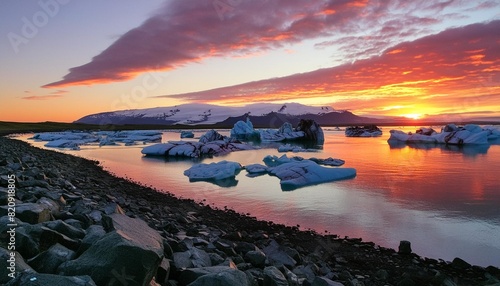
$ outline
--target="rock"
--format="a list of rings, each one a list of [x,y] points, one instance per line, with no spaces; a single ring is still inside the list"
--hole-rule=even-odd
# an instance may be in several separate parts
[[[210,258],[212,266],[213,265],[218,265],[222,264],[225,260],[223,257],[216,253],[208,253],[208,254]]]
[[[342,283],[333,281],[325,277],[315,277],[315,278],[312,283],[311,286],[345,286]]]
[[[157,270],[156,276],[155,277],[155,281],[161,284],[161,285],[165,284],[168,280],[170,275],[170,269],[171,271],[169,259],[163,258]]]
[[[300,286],[302,285],[302,281],[298,278],[296,274],[289,270],[287,267],[283,266],[279,268],[279,269],[284,275],[290,286]]]
[[[462,259],[457,257],[455,258],[454,258],[451,264],[454,268],[465,270],[463,269],[467,269],[471,267],[471,264],[470,264]]]
[[[411,246],[411,242],[409,241],[403,241],[405,240],[401,241],[400,242],[398,253],[401,254],[411,254],[412,252]]]
[[[239,270],[230,268],[216,273],[212,273],[204,275],[198,278],[193,282],[187,285],[192,286],[236,286],[234,285],[243,286],[252,286],[254,285],[250,277],[246,273]]]
[[[304,132],[304,139],[321,145],[324,143],[324,134],[322,129],[314,120],[306,119],[301,119],[296,129],[296,131],[300,131]]]
[[[82,253],[86,250],[93,244],[100,239],[106,235],[106,231],[103,229],[105,228],[100,225],[92,225],[88,227],[86,232],[87,232],[83,238],[79,248],[78,250],[78,254]]]
[[[37,286],[41,285],[62,286],[96,286],[95,282],[90,277],[86,275],[80,276],[64,276],[49,274],[43,274],[27,272],[22,272],[14,279],[10,281],[5,286]]]
[[[52,245],[56,243],[60,243],[66,247],[75,251],[80,247],[80,239],[73,239],[63,234],[42,225],[41,229],[42,231],[39,238],[40,248],[42,250],[48,249]]]
[[[244,258],[246,259],[244,260],[250,263],[254,266],[260,268],[264,267],[265,266],[266,256],[261,250],[253,250],[246,253]]]
[[[237,269],[235,267],[223,266],[212,266],[208,267],[192,268],[183,269],[180,271],[178,280],[181,285],[187,285],[193,282],[198,279],[198,278],[208,274],[219,273],[233,269]]]
[[[75,239],[82,239],[85,235],[85,231],[68,224],[65,222],[60,220],[57,220],[53,221],[49,221],[42,224],[48,228],[49,228],[67,236],[70,238]]]
[[[266,286],[287,286],[289,285],[286,279],[282,273],[276,267],[272,266],[267,266],[269,267],[264,268],[263,274],[264,278],[264,282],[263,285]]]
[[[16,217],[22,221],[32,224],[35,224],[51,220],[51,210],[46,204],[28,203],[23,203],[16,205]],[[0,206],[0,216],[7,215],[8,207],[6,206]]]
[[[274,264],[282,264],[286,266],[293,267],[295,266],[297,262],[291,257],[290,257],[286,251],[285,247],[280,246],[275,240],[271,240],[271,241],[268,246],[263,249],[263,251],[266,255],[270,262]]]
[[[60,265],[65,262],[71,260],[75,256],[75,252],[67,248],[60,244],[56,243],[47,250],[39,254],[33,258],[28,261],[29,265],[39,273],[55,273]]]
[[[50,212],[53,216],[57,216],[59,214],[60,208],[59,204],[56,202],[50,199],[45,197],[41,197],[37,202],[37,204],[40,204],[45,205],[49,208]]]
[[[210,256],[204,251],[194,247],[189,250],[184,252],[173,252],[173,259],[176,269],[187,268],[198,267],[196,268],[203,267],[207,267],[212,266]]]
[[[94,281],[99,285],[111,285],[121,278],[126,280],[130,283],[136,285],[147,285],[154,276],[159,265],[163,257],[163,240],[157,231],[153,230],[143,221],[139,219],[135,219],[119,214],[111,214],[113,215],[103,217],[104,228],[110,232],[90,246],[81,256],[74,260],[62,264],[59,268],[59,273],[63,275],[78,275],[89,273]]]
[[[378,280],[382,281],[386,281],[389,277],[389,273],[385,270],[383,269],[379,269],[375,274],[375,278]]]
[[[42,232],[40,225],[32,225],[26,224],[16,228],[16,248],[22,256],[26,259],[32,258],[37,255],[40,251],[39,239]]]
[[[18,252],[14,252],[15,254],[15,259],[11,258],[11,252],[4,248],[0,246],[0,283],[4,284],[13,278],[8,276],[11,272],[20,273],[24,271],[31,272],[35,272],[24,260],[22,256]]]

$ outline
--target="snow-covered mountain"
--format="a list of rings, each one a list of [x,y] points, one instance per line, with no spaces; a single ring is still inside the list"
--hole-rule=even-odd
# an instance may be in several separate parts
[[[297,103],[274,104],[272,103],[256,103],[240,107],[222,106],[206,104],[197,104],[193,103],[167,107],[161,107],[107,112],[88,115],[77,120],[76,123],[95,124],[162,124],[167,125],[180,124],[184,125],[215,124],[221,122],[231,117],[240,117],[246,115],[257,117],[265,116],[276,113],[286,116],[314,115],[319,116],[329,113],[339,112],[328,106],[309,106]]]

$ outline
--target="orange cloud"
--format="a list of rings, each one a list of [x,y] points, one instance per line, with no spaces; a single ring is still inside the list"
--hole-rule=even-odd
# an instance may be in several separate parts
[[[430,111],[435,113],[444,112],[477,112],[483,110],[500,110],[500,50],[498,46],[500,39],[500,20],[484,24],[475,24],[446,31],[410,42],[400,44],[389,49],[381,56],[311,72],[204,91],[166,96],[185,100],[226,104],[241,104],[251,101],[297,101],[315,98],[324,102],[328,100],[337,107],[341,106],[351,109],[384,113],[376,106],[389,106],[399,101],[419,111],[404,110],[409,114],[426,114]]]

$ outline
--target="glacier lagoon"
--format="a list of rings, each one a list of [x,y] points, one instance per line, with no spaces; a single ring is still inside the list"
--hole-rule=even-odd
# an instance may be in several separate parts
[[[276,150],[282,144],[275,144],[275,148],[266,148],[236,152],[221,156],[201,160],[145,157],[140,153],[144,145],[126,146],[82,146],[80,151],[67,150],[63,152],[99,161],[105,169],[115,174],[184,197],[222,208],[227,207],[259,218],[289,225],[300,225],[300,229],[313,229],[320,233],[328,232],[342,236],[359,237],[386,247],[397,248],[400,240],[411,240],[413,251],[421,256],[451,260],[455,257],[459,257],[473,264],[484,266],[500,266],[500,176],[500,140],[492,141],[490,145],[465,146],[461,147],[423,144],[388,144],[389,130],[394,128],[385,127],[383,136],[371,138],[346,137],[343,132],[325,128],[325,145],[315,153],[286,153],[291,156],[326,158],[331,157],[346,160],[344,167],[356,168],[357,174],[356,178],[306,187],[290,191],[281,191],[278,178],[266,175],[249,178],[244,170],[236,176],[236,182],[223,187],[207,182],[191,182],[182,172],[197,163],[209,163],[225,160],[238,162],[244,165],[260,163],[266,155],[283,155]],[[180,132],[167,131],[163,133],[163,142],[170,140],[180,140]],[[46,143],[27,140],[31,135],[24,135],[19,138],[41,147]],[[206,131],[194,131],[196,139]],[[401,129],[414,132],[415,127]],[[221,134],[229,135],[228,129]]]

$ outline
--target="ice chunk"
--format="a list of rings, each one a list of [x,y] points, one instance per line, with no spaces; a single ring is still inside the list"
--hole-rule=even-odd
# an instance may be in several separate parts
[[[346,128],[345,133],[346,137],[374,137],[381,136],[383,131],[376,126],[374,125],[369,125],[361,127],[357,126],[351,127]]]
[[[260,133],[254,129],[253,125],[249,118],[247,118],[246,122],[244,121],[240,121],[236,122],[230,132],[230,136],[234,138],[245,140],[259,140],[260,138]]]
[[[355,177],[357,171],[353,168],[337,168],[323,167],[310,160],[305,160],[301,161],[296,161],[285,163],[269,169],[269,173],[276,176],[281,180],[280,183],[283,189],[293,189],[305,186],[327,182]]]
[[[302,147],[298,146],[290,145],[291,144],[286,144],[278,147],[278,152],[292,152],[296,153],[301,152],[316,152],[319,150],[315,149],[306,149]]]
[[[184,171],[184,175],[189,177],[190,181],[209,180],[221,180],[230,178],[234,178],[240,171],[242,167],[238,162],[224,161],[219,162],[207,164],[202,163],[194,165],[189,169]]]
[[[181,131],[180,136],[180,138],[194,138],[194,133],[191,131]]]

